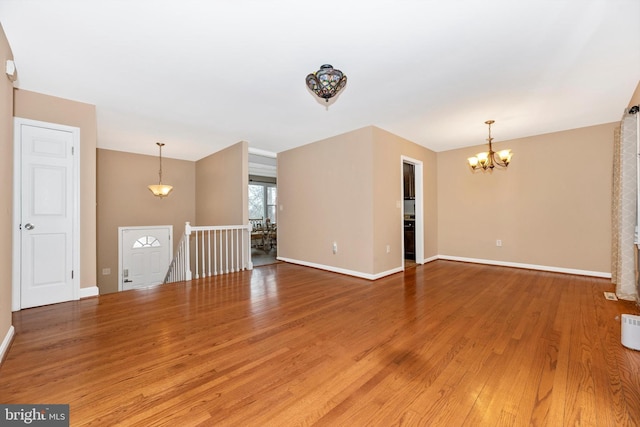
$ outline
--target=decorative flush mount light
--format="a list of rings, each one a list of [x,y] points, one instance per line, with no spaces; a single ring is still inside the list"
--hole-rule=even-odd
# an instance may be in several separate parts
[[[325,99],[326,102],[344,88],[347,82],[347,76],[343,74],[340,70],[334,69],[329,63],[321,66],[319,70],[306,76],[306,85],[319,97]]]
[[[497,165],[506,168],[511,160],[512,154],[510,149],[502,150],[496,153],[492,148],[491,126],[495,121],[493,120],[488,120],[484,123],[488,125],[489,131],[487,140],[489,144],[489,151],[479,153],[474,157],[468,158],[469,166],[474,170],[479,169],[492,171],[496,164]]]
[[[148,187],[151,192],[156,196],[161,198],[165,197],[169,195],[173,188],[172,185],[162,184],[162,147],[166,144],[158,142],[156,143],[159,147],[159,184],[149,185]]]

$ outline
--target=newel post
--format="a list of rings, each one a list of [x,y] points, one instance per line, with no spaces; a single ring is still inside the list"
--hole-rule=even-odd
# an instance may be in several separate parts
[[[185,222],[185,237],[184,241],[185,247],[185,280],[189,281],[192,280],[192,276],[190,256],[190,244],[189,240],[191,232],[190,222]]]

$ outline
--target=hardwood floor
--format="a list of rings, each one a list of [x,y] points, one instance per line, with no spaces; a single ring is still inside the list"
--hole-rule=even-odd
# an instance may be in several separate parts
[[[279,262],[276,258],[277,258],[277,251],[275,247],[265,249],[257,248],[251,248],[251,255],[253,266],[256,267],[272,264]]]
[[[606,279],[443,261],[436,261],[373,282],[285,263],[274,264],[239,273],[25,310],[14,314],[15,339],[0,372],[0,403],[70,403],[71,425],[124,426],[281,426],[304,425],[351,426],[566,426],[640,426],[640,353],[620,345],[620,313],[638,314],[634,303],[606,301],[602,292],[614,290]]]

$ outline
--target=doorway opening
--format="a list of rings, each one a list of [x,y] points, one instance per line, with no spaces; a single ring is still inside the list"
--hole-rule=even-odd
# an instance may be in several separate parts
[[[423,162],[405,156],[401,156],[402,180],[401,189],[403,202],[402,203],[402,248],[403,265],[405,269],[415,265],[424,263],[424,220],[423,209],[424,205],[423,198]]]
[[[277,178],[277,159],[275,155],[250,151],[249,156],[248,214],[249,222],[252,226],[251,237],[251,254],[253,267],[272,264],[277,262]]]
[[[251,239],[251,255],[253,266],[258,266],[276,263],[277,249],[277,189],[275,179],[264,177],[250,176],[248,190],[249,223],[252,224]]]

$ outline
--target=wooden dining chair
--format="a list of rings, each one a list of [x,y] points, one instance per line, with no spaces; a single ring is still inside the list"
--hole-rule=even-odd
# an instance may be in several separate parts
[[[256,218],[254,219],[249,219],[249,223],[250,223],[252,227],[251,232],[251,247],[264,249],[265,245],[265,235],[264,218]]]
[[[271,223],[271,219],[267,217],[266,221],[265,234],[265,251],[268,244],[269,248],[270,249],[276,246],[276,239],[277,227],[275,223]]]

